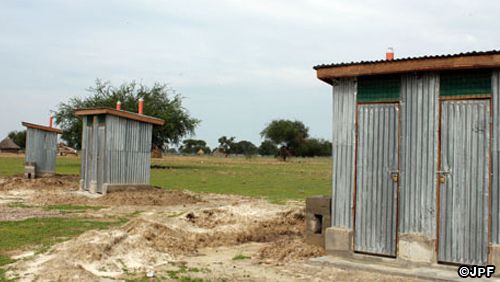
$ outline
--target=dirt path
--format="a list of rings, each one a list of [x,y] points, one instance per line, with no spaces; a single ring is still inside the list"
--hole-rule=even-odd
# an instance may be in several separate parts
[[[25,259],[9,265],[8,277],[17,278],[21,281],[108,281],[141,278],[153,275],[161,280],[177,280],[183,277],[215,281],[408,281],[396,277],[335,269],[326,269],[306,264],[308,258],[322,255],[324,250],[304,244],[304,207],[295,205],[272,205],[265,201],[246,197],[230,195],[202,194],[153,188],[140,191],[115,192],[103,197],[91,197],[85,193],[77,192],[77,178],[68,176],[30,181],[15,177],[11,178],[0,177],[0,220],[20,220],[30,217],[62,216],[56,211],[45,211],[41,207],[51,205],[91,205],[108,207],[96,211],[74,214],[67,214],[63,216],[79,216],[102,217],[136,214],[127,224],[105,230],[91,230],[69,241],[54,245],[48,252],[36,255],[30,252],[16,254]],[[22,204],[36,207],[23,209]],[[11,207],[14,202],[20,207]]]

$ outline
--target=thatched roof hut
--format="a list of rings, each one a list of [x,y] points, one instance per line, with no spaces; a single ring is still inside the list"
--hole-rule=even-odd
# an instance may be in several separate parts
[[[5,139],[0,142],[0,153],[18,153],[21,148],[16,144],[8,137],[5,138]]]

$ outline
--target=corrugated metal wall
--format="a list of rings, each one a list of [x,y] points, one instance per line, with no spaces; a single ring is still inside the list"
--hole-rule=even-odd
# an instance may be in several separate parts
[[[332,214],[331,218],[333,227],[343,227],[348,229],[352,229],[352,211],[353,199],[355,144],[356,99],[357,89],[356,78],[343,78],[338,80],[333,86],[333,124],[332,153],[333,157],[332,168]]]
[[[491,224],[491,242],[494,244],[500,244],[500,70],[494,70],[492,77],[492,110],[493,108],[492,116],[493,117],[492,124],[492,150],[491,148],[492,156],[492,198],[492,206],[491,213],[492,217]]]
[[[33,128],[27,128],[26,156],[26,162],[36,162],[36,174],[43,174],[44,172],[50,174],[55,173],[55,166],[57,150],[57,133]]]
[[[399,168],[398,162],[399,138],[399,104],[364,104],[358,106],[358,121],[356,187],[355,234],[355,250],[360,251],[394,256],[396,252],[396,232],[397,182],[393,181],[393,175]]]
[[[108,114],[106,122],[107,133],[106,146],[106,168],[105,183],[122,184],[149,184],[150,180],[151,147],[152,141],[152,124],[145,123],[137,121],[109,115]]]
[[[489,165],[490,143],[490,100],[486,100],[442,101],[441,128],[441,162],[440,171],[446,172],[444,180],[440,185],[439,245],[438,257],[440,261],[480,265],[485,265],[487,261],[490,169]]]
[[[436,175],[438,159],[439,100],[439,75],[435,73],[426,73],[422,74],[403,74],[401,88],[401,137],[400,196],[399,233],[419,233],[432,238],[436,238],[437,190],[437,181]]]

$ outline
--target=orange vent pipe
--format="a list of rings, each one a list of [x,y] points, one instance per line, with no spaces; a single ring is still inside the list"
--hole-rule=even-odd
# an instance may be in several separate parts
[[[142,116],[143,112],[143,105],[144,101],[143,98],[140,98],[139,101],[139,114],[141,114]]]

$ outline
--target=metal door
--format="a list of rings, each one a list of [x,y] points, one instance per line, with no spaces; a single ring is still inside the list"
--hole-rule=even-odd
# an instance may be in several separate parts
[[[399,104],[389,103],[387,104],[358,104],[356,171],[355,214],[354,251],[392,256],[396,256],[397,212],[397,187],[399,163]]]
[[[97,169],[96,173],[97,185],[97,192],[101,193],[102,191],[102,185],[104,181],[105,167],[105,161],[106,131],[105,125],[101,124],[98,127],[97,134],[98,132],[97,143],[98,146],[97,151]]]
[[[438,172],[439,192],[439,211],[438,260],[444,262],[477,265],[485,265],[487,261],[488,239],[488,223],[490,172],[490,100],[485,100],[442,101],[441,106],[441,125],[440,168]]]
[[[91,169],[93,161],[93,134],[93,124],[84,127],[85,133],[83,134],[84,138],[83,142],[84,142],[83,150],[82,154],[82,158],[84,158],[84,163],[82,166],[82,170],[81,172],[83,176],[84,184],[84,189],[88,191],[90,188],[91,175],[92,171]],[[86,117],[89,118],[91,117]]]

